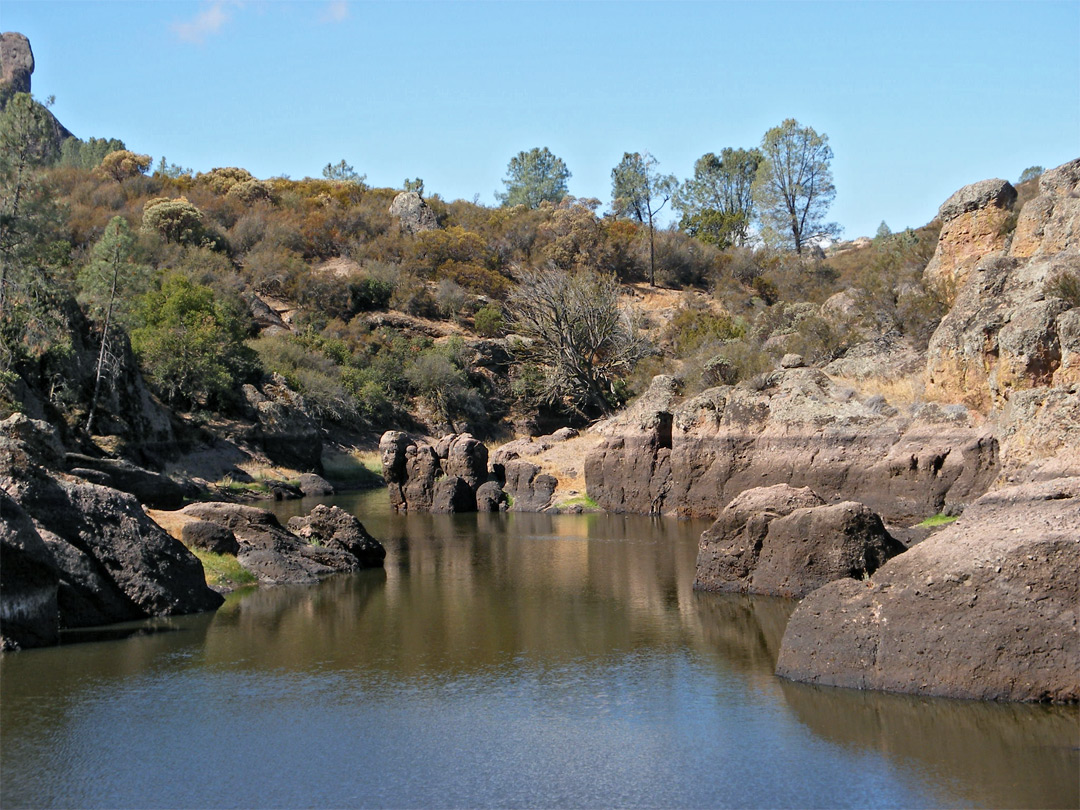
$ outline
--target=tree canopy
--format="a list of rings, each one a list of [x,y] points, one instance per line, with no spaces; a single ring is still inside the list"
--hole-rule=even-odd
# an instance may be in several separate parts
[[[719,156],[708,152],[695,162],[694,176],[680,185],[673,204],[682,212],[680,227],[700,240],[722,248],[733,244],[742,246],[746,244],[754,212],[753,183],[763,156],[758,149],[742,149],[724,148]]]
[[[760,149],[763,157],[754,185],[754,197],[762,222],[768,233],[801,254],[809,239],[816,236],[836,235],[840,228],[834,223],[826,223],[825,217],[836,193],[830,166],[833,154],[825,134],[820,135],[810,126],[803,127],[794,119],[790,119],[767,131],[762,140]]]
[[[503,205],[509,207],[520,205],[535,209],[544,201],[559,203],[568,193],[567,182],[572,175],[561,158],[556,156],[545,147],[520,152],[509,161],[506,177],[502,180],[506,190],[495,195]]]

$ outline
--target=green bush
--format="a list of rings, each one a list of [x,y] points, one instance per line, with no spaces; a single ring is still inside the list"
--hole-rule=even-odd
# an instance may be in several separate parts
[[[500,308],[491,305],[487,305],[476,311],[474,318],[474,329],[479,336],[486,337],[496,337],[502,333],[505,325],[504,319]]]
[[[183,275],[171,275],[160,287],[138,298],[133,320],[138,325],[131,333],[132,345],[151,383],[167,402],[174,405],[204,407],[223,407],[234,401],[237,385],[257,369],[254,355],[244,344],[245,324],[235,307],[215,298],[213,289],[193,282]]]

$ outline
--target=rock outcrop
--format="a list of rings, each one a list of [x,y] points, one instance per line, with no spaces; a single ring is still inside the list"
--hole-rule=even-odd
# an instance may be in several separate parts
[[[399,219],[400,226],[402,231],[412,234],[433,230],[438,228],[437,218],[434,212],[424,201],[418,192],[400,192],[394,199],[389,209],[389,213]]]
[[[1001,406],[1014,391],[1042,387],[1073,387],[1080,379],[1080,335],[1077,328],[1080,318],[1069,302],[1047,294],[1047,282],[1061,273],[1080,274],[1080,158],[1043,174],[1040,180],[1040,194],[1023,206],[1008,245],[1005,236],[980,252],[972,252],[969,263],[972,270],[958,282],[955,303],[932,336],[927,353],[927,389],[933,396],[963,401],[984,412]],[[944,228],[934,258],[958,252],[958,237]],[[932,279],[933,259],[926,272],[928,281]]]
[[[968,507],[959,520],[883,566],[866,582],[847,579],[831,583],[811,593],[792,615],[781,646],[776,673],[784,677],[812,683],[965,698],[1040,701],[1080,701],[1080,530],[1080,477],[1005,488],[984,495]]]
[[[796,489],[784,484],[744,491],[727,505],[713,526],[701,534],[694,587],[698,589],[763,594],[798,598],[837,578],[863,579],[905,548],[887,533],[879,517],[864,506],[851,501],[828,506],[808,488]]]
[[[779,484],[810,488],[827,501],[852,500],[865,504],[891,524],[907,525],[954,505],[962,505],[986,491],[998,470],[997,440],[962,406],[944,407],[926,403],[903,415],[879,397],[860,399],[816,369],[799,368],[773,372],[759,387],[721,385],[679,404],[670,378],[658,378],[653,389],[613,425],[600,426],[610,436],[587,456],[585,470],[588,492],[604,510],[636,512],[715,518],[724,505],[745,489]]]
[[[480,511],[540,512],[555,509],[553,501],[558,481],[554,476],[544,473],[539,465],[523,459],[521,455],[535,455],[576,435],[576,431],[561,429],[548,436],[511,442],[494,452],[489,470],[487,447],[469,434],[447,434],[434,444],[418,443],[399,431],[388,431],[380,439],[380,450],[384,479],[389,490],[391,506],[398,511],[450,513]]]
[[[309,542],[318,542],[327,547],[344,551],[355,557],[363,568],[378,567],[382,565],[386,555],[385,548],[368,533],[359,519],[338,507],[319,504],[308,515],[290,518],[288,525],[289,530]]]
[[[302,396],[291,389],[280,375],[273,375],[271,381],[260,390],[249,384],[242,386],[243,394],[257,422],[246,438],[260,446],[270,459],[283,465],[306,471],[322,471],[322,434],[318,424],[308,412]]]
[[[924,277],[928,285],[949,292],[960,288],[974,267],[984,256],[1005,246],[1007,235],[1006,223],[1010,215],[1010,209],[1017,197],[1017,191],[1006,180],[995,179],[981,181],[964,187],[951,196],[940,208],[938,214],[942,224],[937,250],[924,271]]]
[[[50,425],[16,414],[0,424],[0,510],[5,528],[0,533],[0,568],[3,586],[0,590],[0,632],[4,649],[53,644],[60,630],[215,609],[223,599],[207,587],[200,561],[149,519],[134,496],[61,473],[65,450]]]
[[[320,505],[306,518],[297,523],[297,528],[304,532],[304,538],[285,529],[271,512],[247,505],[214,502],[192,504],[181,510],[184,515],[221,526],[231,531],[238,542],[237,561],[263,584],[311,584],[324,576],[382,564],[382,557],[372,544],[378,545],[358,522],[352,524],[347,513]]]
[[[35,68],[34,58],[29,41],[23,34],[15,32],[0,33],[0,82],[6,91],[12,93],[31,93],[31,76]]]

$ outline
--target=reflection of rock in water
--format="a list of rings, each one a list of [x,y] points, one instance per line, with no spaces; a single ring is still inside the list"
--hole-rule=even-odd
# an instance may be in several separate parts
[[[214,617],[214,632],[208,634],[206,646],[207,659],[233,662],[250,661],[252,667],[280,666],[286,668],[309,669],[312,662],[335,656],[338,643],[353,636],[372,597],[385,587],[386,575],[382,569],[370,569],[359,573],[333,576],[312,586],[284,586],[254,590],[232,596]]]
[[[779,680],[782,692],[797,718],[813,732],[831,742],[857,748],[872,747],[898,762],[914,762],[939,774],[936,781],[948,784],[949,794],[958,791],[976,805],[1028,807],[1077,807],[1080,803],[1080,764],[1078,707],[1038,706],[953,700],[814,686]]]
[[[794,600],[737,594],[694,592],[694,605],[699,618],[703,642],[720,655],[736,670],[767,675],[771,680],[781,641],[789,616],[798,603]]]

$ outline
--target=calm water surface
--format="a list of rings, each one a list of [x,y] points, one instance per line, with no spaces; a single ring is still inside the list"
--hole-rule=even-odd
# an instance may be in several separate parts
[[[315,587],[268,589],[233,595],[217,614],[144,623],[136,635],[0,657],[0,804],[5,807],[1077,807],[1080,802],[1077,708],[995,705],[809,687],[779,680],[771,673],[792,602],[694,593],[691,588],[699,523],[604,515],[394,516],[380,492],[333,500],[356,513],[388,549],[386,570],[330,579]],[[311,509],[311,501],[282,505],[282,516]]]

